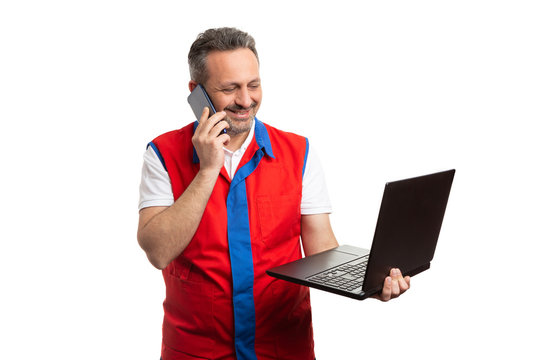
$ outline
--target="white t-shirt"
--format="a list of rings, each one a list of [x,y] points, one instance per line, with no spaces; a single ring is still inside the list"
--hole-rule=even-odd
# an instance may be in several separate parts
[[[148,147],[143,157],[144,161],[142,171],[140,189],[139,210],[147,207],[158,206],[170,206],[174,203],[174,199],[170,179],[160,160],[152,147]],[[332,210],[325,181],[324,174],[320,161],[311,143],[310,144],[303,177],[302,188],[301,214],[305,215],[325,213],[330,213]],[[254,125],[253,125],[248,136],[240,148],[234,152],[224,148],[225,157],[224,165],[230,177],[232,178],[237,169],[241,159],[252,139],[254,134]]]

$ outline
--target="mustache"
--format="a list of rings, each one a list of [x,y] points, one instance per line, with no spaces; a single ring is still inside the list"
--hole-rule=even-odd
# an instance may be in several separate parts
[[[256,107],[257,106],[257,102],[253,102],[249,107],[245,107],[234,104],[235,105],[227,106],[225,109],[225,110],[234,111],[234,112],[239,111],[247,111],[252,109]]]

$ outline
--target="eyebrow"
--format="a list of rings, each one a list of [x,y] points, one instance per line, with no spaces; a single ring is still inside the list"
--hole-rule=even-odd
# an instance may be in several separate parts
[[[220,84],[219,83],[219,87],[224,88],[224,87],[233,86],[238,86],[239,84],[238,82],[230,81],[232,82],[227,82]],[[261,82],[260,77],[258,77],[256,78],[251,80],[246,83],[250,84],[256,82]]]

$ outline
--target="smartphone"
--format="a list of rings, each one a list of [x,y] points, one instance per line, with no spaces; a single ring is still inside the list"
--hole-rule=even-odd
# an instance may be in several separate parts
[[[196,117],[198,122],[203,112],[204,107],[208,107],[210,111],[209,113],[209,117],[215,114],[216,111],[207,93],[202,85],[198,84],[190,94],[187,99]],[[220,134],[226,133],[225,128]]]

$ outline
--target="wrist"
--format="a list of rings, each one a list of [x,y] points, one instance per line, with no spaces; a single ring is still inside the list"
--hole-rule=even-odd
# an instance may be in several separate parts
[[[221,169],[222,168],[203,167],[205,168],[200,168],[198,174],[197,172],[197,177],[201,178],[201,180],[214,181],[216,180],[218,176]]]

